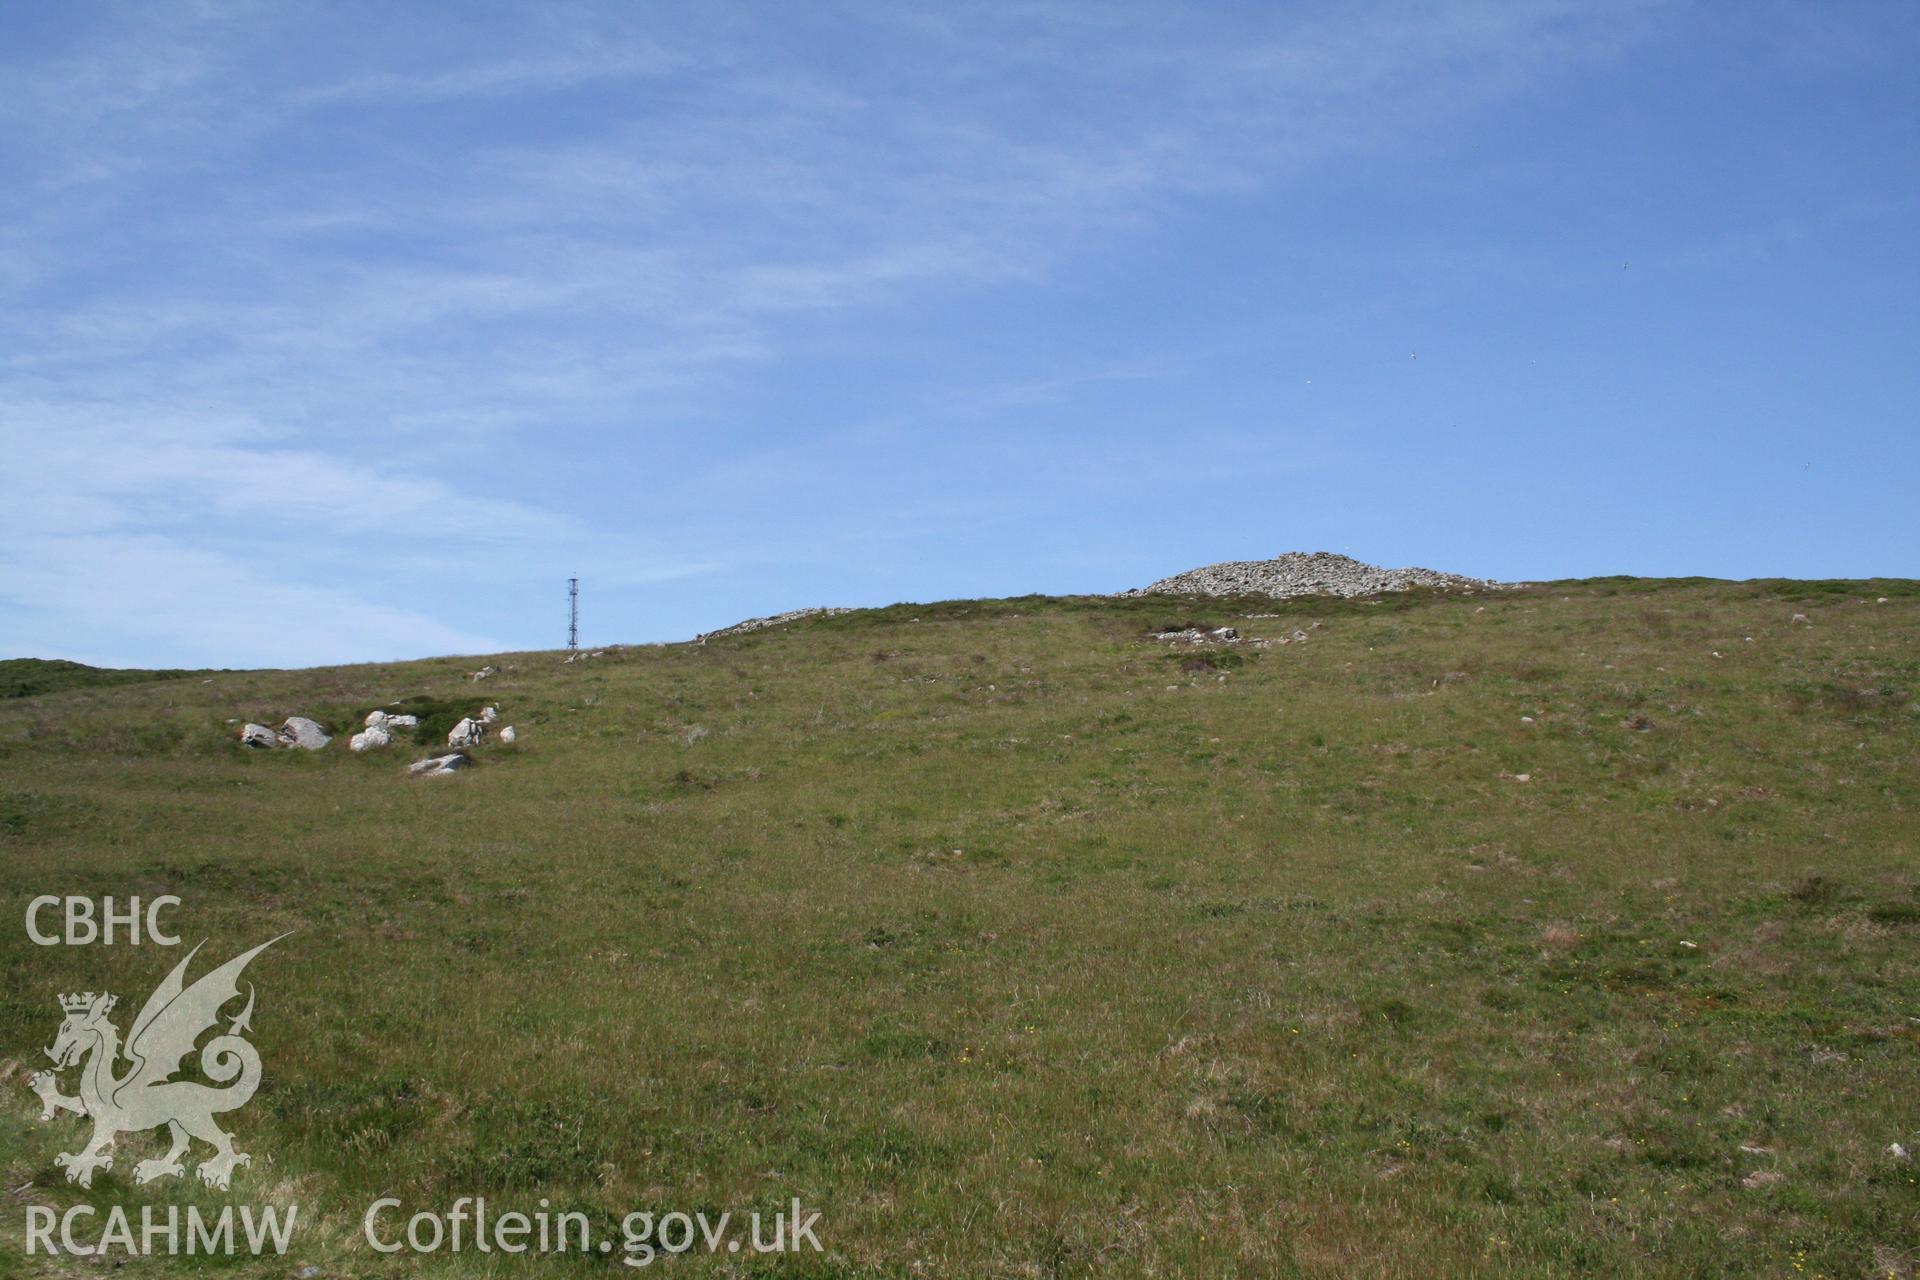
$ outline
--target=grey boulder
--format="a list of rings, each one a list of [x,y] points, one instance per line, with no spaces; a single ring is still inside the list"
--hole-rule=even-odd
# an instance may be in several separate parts
[[[331,740],[319,723],[309,718],[296,716],[285,720],[277,731],[281,745],[311,750],[323,749]]]

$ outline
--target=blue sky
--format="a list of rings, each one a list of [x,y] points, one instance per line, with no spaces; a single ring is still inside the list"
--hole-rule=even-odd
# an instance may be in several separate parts
[[[23,4],[0,10],[0,445],[8,484],[0,562],[0,652],[126,665],[288,665],[559,645],[568,575],[581,576],[587,641],[663,640],[790,606],[1123,589],[1201,563],[1318,548],[1515,580],[1603,573],[1906,577],[1920,570],[1920,9],[1909,3],[1059,4]]]

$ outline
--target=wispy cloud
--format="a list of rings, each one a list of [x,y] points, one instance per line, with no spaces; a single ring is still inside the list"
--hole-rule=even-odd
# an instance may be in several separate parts
[[[284,100],[297,107],[447,101],[478,97],[497,97],[586,88],[602,80],[659,75],[683,65],[683,61],[647,44],[610,52],[552,57],[520,58],[418,73],[388,72],[356,76],[337,83],[294,89]]]
[[[1550,2],[1327,10],[1319,19],[1260,9],[1174,12],[1155,6],[987,5],[956,15],[888,6],[740,16],[596,10],[596,40],[529,16],[474,33],[333,24],[246,7],[196,22],[183,10],[129,11],[59,56],[14,55],[0,156],[17,178],[0,203],[0,435],[35,494],[1,584],[0,645],[23,646],[56,616],[121,638],[98,648],[129,655],[148,639],[191,661],[291,660],[523,640],[513,627],[454,626],[446,595],[410,610],[383,603],[427,549],[451,580],[480,583],[506,559],[533,575],[568,555],[635,582],[699,574],[756,556],[751,527],[681,541],[646,520],[752,473],[761,485],[807,446],[729,420],[754,377],[806,379],[812,363],[874,359],[903,308],[951,306],[986,289],[1045,281],[1202,195],[1257,188],[1338,158],[1392,146],[1638,39],[1651,7]],[[1040,402],[1083,377],[1039,362],[972,388],[940,377],[956,407]],[[568,445],[590,437],[614,459],[641,437],[674,467],[574,466]],[[300,641],[246,630],[264,607],[316,619]],[[685,444],[702,431],[729,441],[719,454]],[[864,338],[835,330],[864,317]]]
[[[499,635],[446,624],[424,612],[367,598],[363,593],[290,578],[283,565],[251,563],[235,555],[152,533],[87,534],[33,531],[19,537],[0,566],[0,600],[13,607],[3,634],[11,654],[67,657],[109,665],[289,666],[416,657],[434,654],[496,652],[506,647]]]

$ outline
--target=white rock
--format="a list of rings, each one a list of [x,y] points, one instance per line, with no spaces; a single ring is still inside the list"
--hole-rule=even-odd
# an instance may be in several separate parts
[[[368,713],[363,723],[370,728],[383,725],[388,721],[388,714],[380,709]]]
[[[414,715],[389,715],[384,722],[388,729],[403,728],[414,728],[419,726],[419,718]]]
[[[265,726],[250,722],[245,725],[240,734],[240,742],[246,746],[256,748],[274,748],[280,745],[278,737]]]
[[[1876,599],[1876,605],[1884,605],[1890,602],[1888,597],[1880,597]]]
[[[350,750],[357,753],[390,745],[392,739],[390,734],[384,726],[375,724],[352,736],[350,740]]]
[[[1902,1144],[1895,1142],[1888,1147],[1888,1153],[1897,1163],[1909,1163],[1912,1159],[1910,1152]]]
[[[410,775],[422,777],[446,776],[472,765],[471,757],[460,751],[439,756],[426,758],[410,764],[408,771]]]
[[[479,718],[480,722],[484,724],[493,724],[498,718],[498,710],[496,706],[490,705],[484,708]]]
[[[448,746],[458,748],[469,748],[480,744],[484,739],[487,727],[483,722],[470,718],[463,718],[448,735]]]
[[[1530,773],[1522,773],[1513,775],[1513,780],[1520,783],[1528,783],[1531,779]]]
[[[283,745],[311,750],[323,749],[331,740],[320,725],[310,718],[296,716],[288,718],[279,728],[278,734]]]
[[[1789,622],[1811,625],[1808,616],[1802,613],[1794,613]]]
[[[517,739],[517,733],[513,726],[509,725],[500,730],[499,739],[500,743],[509,744],[514,743]]]
[[[490,664],[481,669],[470,674],[470,680],[475,682],[489,678],[497,672],[497,667]]]

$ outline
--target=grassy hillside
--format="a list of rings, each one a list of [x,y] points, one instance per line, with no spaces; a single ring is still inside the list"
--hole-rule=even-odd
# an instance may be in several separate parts
[[[101,687],[174,679],[199,673],[176,669],[156,670],[102,668],[65,660],[20,658],[0,660],[0,699],[36,696],[40,694],[75,689]]]
[[[180,952],[30,946],[17,923],[34,893],[180,895],[173,923],[209,964],[291,929],[251,970],[266,1082],[230,1127],[257,1161],[235,1178],[234,1197],[301,1204],[301,1258],[343,1275],[395,1273],[356,1241],[359,1215],[383,1191],[419,1209],[481,1192],[500,1205],[581,1205],[608,1222],[633,1209],[819,1208],[827,1256],[785,1273],[817,1275],[1909,1276],[1920,1263],[1920,1175],[1886,1150],[1920,1136],[1920,600],[1917,585],[1605,581],[1493,594],[1296,602],[1028,599],[892,607],[688,646],[629,648],[568,666],[554,653],[513,654],[480,686],[455,659],[68,690],[0,703],[0,877],[15,924],[0,932],[0,1059],[13,1055],[0,1114],[0,1175],[40,1203],[74,1199],[51,1158],[77,1144],[74,1120],[41,1126],[23,1080],[59,1022],[56,991],[113,989],[129,1016]],[[244,752],[227,721],[309,714],[338,728],[402,698],[499,705],[521,737],[458,778],[409,781],[413,744],[384,754]],[[1144,635],[1177,620],[1309,641],[1202,656]],[[125,1141],[95,1203],[218,1197],[180,1184],[130,1185],[146,1139]],[[427,1274],[572,1272],[573,1263],[462,1255],[425,1264]],[[663,1262],[674,1274],[759,1274],[747,1256]],[[30,1267],[10,1227],[0,1266]]]

